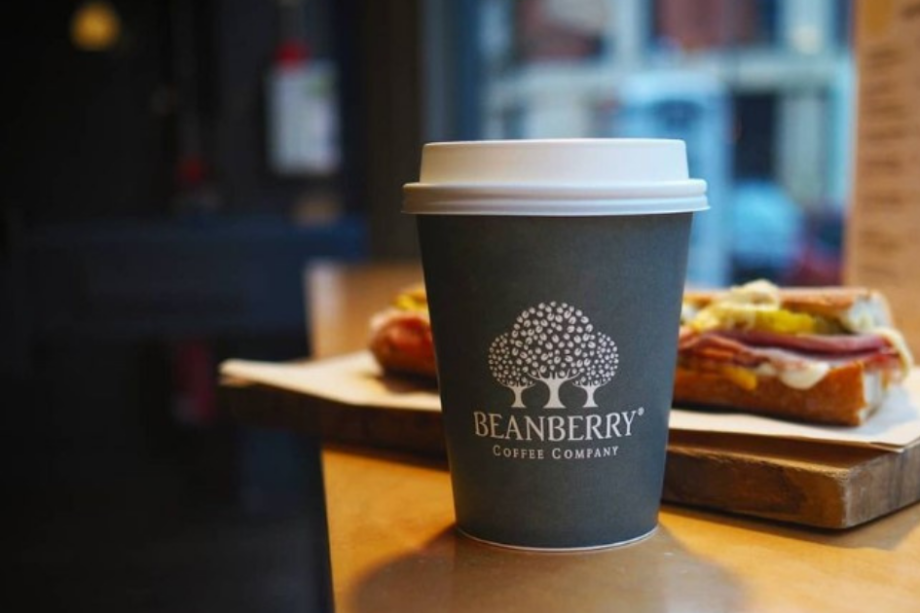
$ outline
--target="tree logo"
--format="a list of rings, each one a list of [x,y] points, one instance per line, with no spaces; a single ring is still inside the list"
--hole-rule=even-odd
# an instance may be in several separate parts
[[[559,392],[563,385],[568,383],[586,391],[585,408],[597,407],[594,397],[596,390],[610,382],[615,375],[618,364],[617,346],[609,336],[596,330],[588,317],[579,309],[567,304],[553,301],[525,309],[517,317],[511,329],[497,337],[490,346],[488,358],[491,372],[496,381],[514,393],[513,408],[525,408],[522,392],[538,384],[546,385],[550,396],[543,409],[564,409]]]

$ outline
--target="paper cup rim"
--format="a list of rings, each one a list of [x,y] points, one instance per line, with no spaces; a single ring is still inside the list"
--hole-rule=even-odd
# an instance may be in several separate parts
[[[703,211],[709,208],[706,196],[706,182],[698,179],[650,183],[581,184],[576,185],[494,184],[443,184],[411,183],[404,186],[403,212],[411,214],[530,216],[591,216],[659,214]]]

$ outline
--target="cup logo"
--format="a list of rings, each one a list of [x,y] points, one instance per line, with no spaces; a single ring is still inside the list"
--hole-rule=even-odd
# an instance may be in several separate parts
[[[519,314],[510,330],[496,338],[491,345],[488,356],[491,373],[497,382],[513,391],[514,397],[513,408],[526,408],[522,397],[524,391],[538,384],[544,385],[550,393],[544,409],[565,409],[559,394],[560,388],[568,382],[585,391],[586,397],[583,408],[597,408],[594,396],[597,389],[609,383],[616,373],[618,358],[617,346],[609,336],[596,330],[588,317],[579,309],[565,303],[549,302],[528,308]]]
[[[492,441],[492,455],[517,460],[587,460],[619,456],[620,440],[631,438],[645,410],[641,407],[624,409],[613,406],[599,407],[595,393],[615,379],[620,357],[617,345],[611,337],[598,329],[581,309],[564,302],[551,301],[526,308],[516,318],[510,328],[493,340],[488,351],[489,370],[497,383],[509,390],[509,405],[473,411],[473,426],[476,437]],[[540,386],[545,389],[543,394],[527,391]],[[606,396],[602,403],[610,405],[610,399]]]

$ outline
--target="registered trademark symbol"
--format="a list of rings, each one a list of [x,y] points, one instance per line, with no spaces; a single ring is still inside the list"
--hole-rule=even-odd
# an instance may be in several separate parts
[[[644,414],[644,407],[640,407],[637,409],[637,413],[640,417],[641,416]]]

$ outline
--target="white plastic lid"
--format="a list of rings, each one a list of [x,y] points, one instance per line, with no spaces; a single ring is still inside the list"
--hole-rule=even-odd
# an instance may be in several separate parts
[[[708,209],[705,181],[689,178],[684,141],[660,139],[560,139],[451,142],[426,144],[423,149],[419,182],[404,185],[404,212],[416,214],[518,215],[555,216],[632,215],[690,212]]]

